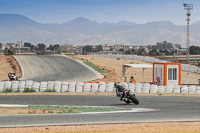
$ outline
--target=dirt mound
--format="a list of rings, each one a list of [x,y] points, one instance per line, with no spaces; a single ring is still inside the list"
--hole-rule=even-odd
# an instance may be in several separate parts
[[[8,75],[8,73],[15,73],[17,77],[21,77],[21,71],[18,63],[13,56],[0,56],[0,80],[9,80]]]

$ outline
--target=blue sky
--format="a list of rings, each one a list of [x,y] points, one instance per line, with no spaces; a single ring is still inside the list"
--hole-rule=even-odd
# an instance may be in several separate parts
[[[84,17],[89,19],[93,21],[102,22],[118,22],[124,20],[132,22],[140,23],[141,24],[153,21],[170,21],[178,25],[186,25],[186,12],[183,7],[183,3],[193,4],[194,9],[191,12],[191,23],[193,23],[200,20],[200,4],[199,0],[0,0],[0,13],[16,14],[20,14],[28,17],[38,22],[43,23],[63,23],[76,18],[80,17]]]

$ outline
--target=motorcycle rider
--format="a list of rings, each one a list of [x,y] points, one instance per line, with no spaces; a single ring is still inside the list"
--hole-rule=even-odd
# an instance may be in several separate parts
[[[15,73],[8,73],[8,78],[9,76],[10,81],[15,81],[20,79],[17,77],[16,77]]]
[[[123,94],[121,98],[119,99],[122,100],[124,98],[125,94],[125,88],[122,86],[118,84],[120,83],[115,83],[114,86],[117,90],[119,92],[123,92]]]

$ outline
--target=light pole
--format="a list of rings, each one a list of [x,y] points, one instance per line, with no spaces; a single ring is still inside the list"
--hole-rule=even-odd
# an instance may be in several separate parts
[[[186,12],[187,17],[186,22],[187,20],[187,35],[186,50],[186,58],[188,65],[190,60],[189,55],[189,49],[190,45],[189,30],[189,24],[190,18],[189,18],[191,14],[190,11],[191,10],[193,9],[193,4],[189,4],[183,3],[184,9],[187,10],[187,14]]]

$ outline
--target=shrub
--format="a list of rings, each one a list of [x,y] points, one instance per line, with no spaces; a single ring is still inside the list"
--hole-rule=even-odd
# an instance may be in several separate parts
[[[3,92],[13,92],[12,88],[5,88],[7,89],[3,90]]]
[[[25,87],[23,92],[36,92],[34,89],[26,88]]]
[[[53,90],[47,89],[43,92],[56,92],[56,90]]]
[[[12,91],[15,92],[20,92],[20,90],[15,90],[17,91]]]

